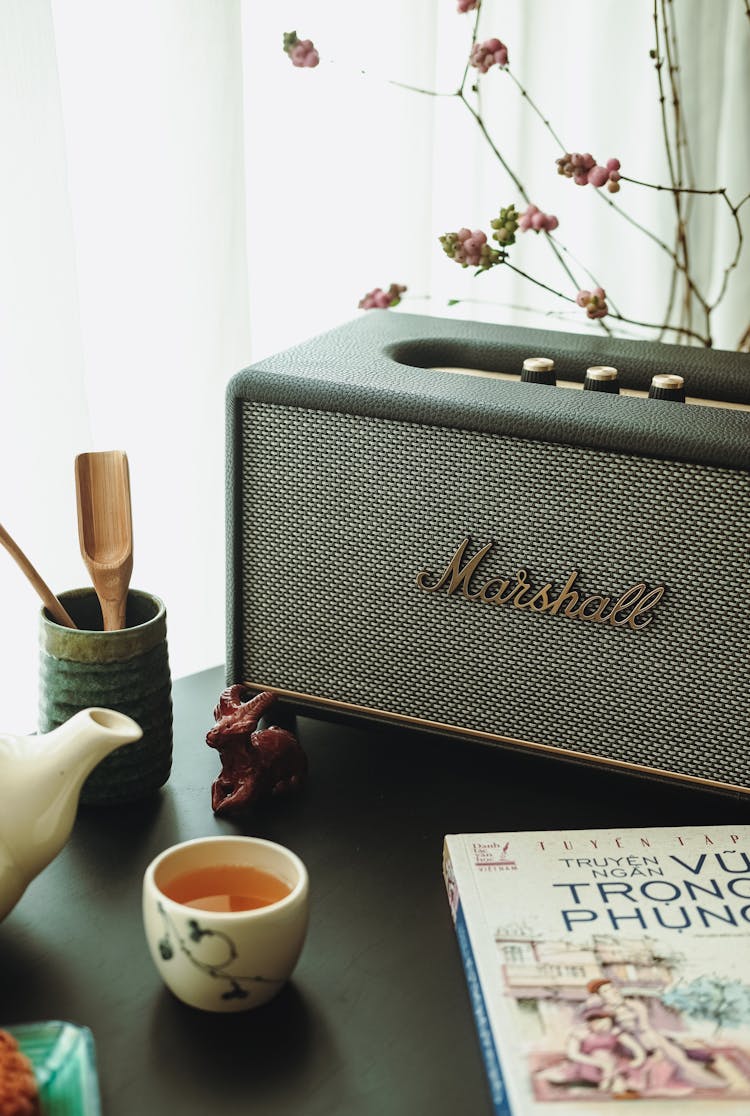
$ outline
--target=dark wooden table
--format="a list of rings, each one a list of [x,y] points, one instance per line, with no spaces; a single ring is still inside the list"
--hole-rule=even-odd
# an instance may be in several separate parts
[[[492,1109],[441,875],[442,836],[448,832],[730,823],[750,821],[750,804],[744,800],[479,745],[468,745],[393,729],[363,729],[303,719],[297,729],[310,760],[311,778],[305,793],[261,806],[243,827],[213,818],[209,787],[217,771],[217,755],[203,742],[224,677],[219,668],[175,682],[175,763],[170,781],[156,799],[134,806],[81,810],[69,846],[34,883],[0,928],[0,1025],[58,1018],[89,1026],[95,1037],[104,1116],[143,1114],[290,1116],[485,1116]],[[144,867],[164,847],[195,836],[244,831],[287,844],[305,860],[311,877],[312,910],[309,936],[292,983],[266,1008],[231,1016],[206,1015],[181,1005],[161,985],[146,950],[141,923],[140,890]]]

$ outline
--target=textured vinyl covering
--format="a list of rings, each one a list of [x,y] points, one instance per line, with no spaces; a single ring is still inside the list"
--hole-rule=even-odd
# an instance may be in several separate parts
[[[245,399],[491,432],[623,452],[750,469],[750,413],[674,404],[659,404],[643,399],[550,388],[439,371],[441,367],[453,366],[519,374],[523,360],[528,355],[553,357],[558,377],[582,382],[588,365],[614,364],[624,388],[647,390],[653,373],[681,373],[689,395],[750,405],[750,355],[578,334],[569,334],[372,311],[360,319],[262,361],[232,378],[228,390],[230,488],[233,482],[233,438],[237,404]]]
[[[231,568],[230,677],[398,714],[715,781],[750,787],[747,676],[750,603],[747,574],[750,479],[744,470],[469,429],[269,402],[239,401],[230,452]],[[648,628],[637,632],[421,591],[415,583],[419,570],[442,571],[464,536],[472,537],[472,551],[495,539],[476,586],[491,576],[512,577],[522,567],[535,587],[549,581],[560,589],[575,568],[582,591],[617,597],[636,582],[667,588]],[[675,404],[639,404],[643,407],[679,409]]]

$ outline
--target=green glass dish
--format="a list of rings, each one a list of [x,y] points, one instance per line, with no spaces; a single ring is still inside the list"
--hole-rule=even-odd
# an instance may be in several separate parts
[[[39,1090],[42,1116],[101,1116],[101,1106],[93,1036],[88,1028],[62,1021],[44,1021],[2,1027],[17,1040],[20,1050],[31,1060]]]

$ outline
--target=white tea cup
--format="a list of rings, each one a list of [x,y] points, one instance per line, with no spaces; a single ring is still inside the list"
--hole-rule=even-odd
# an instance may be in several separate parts
[[[218,836],[190,840],[164,850],[145,870],[143,885],[143,921],[147,941],[154,964],[167,987],[185,1004],[210,1012],[234,1012],[252,1009],[272,999],[290,977],[300,955],[306,934],[309,911],[309,883],[305,865],[292,851],[274,842],[247,836]]]

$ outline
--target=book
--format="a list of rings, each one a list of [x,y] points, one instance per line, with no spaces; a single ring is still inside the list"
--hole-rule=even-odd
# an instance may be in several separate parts
[[[750,826],[553,831],[446,835],[443,853],[443,872],[496,1116],[660,1116],[750,1116]]]

